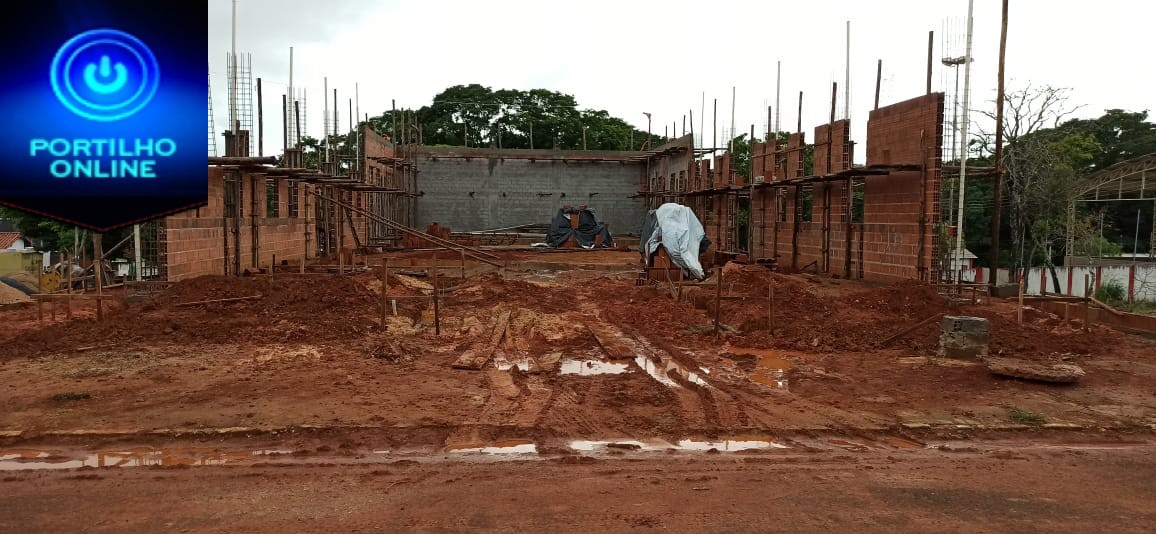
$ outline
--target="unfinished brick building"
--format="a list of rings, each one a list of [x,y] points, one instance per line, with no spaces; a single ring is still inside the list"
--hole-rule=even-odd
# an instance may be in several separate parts
[[[850,123],[844,119],[814,128],[812,172],[807,176],[804,161],[806,145],[804,132],[792,133],[784,146],[776,140],[752,144],[751,181],[731,166],[730,154],[697,161],[686,156],[692,153],[693,141],[685,137],[658,149],[647,165],[656,171],[644,177],[638,194],[647,198],[649,209],[669,200],[689,205],[702,222],[717,255],[760,262],[773,261],[782,269],[805,270],[854,278],[935,280],[939,245],[937,227],[939,208],[943,107],[943,93],[933,93],[872,111],[868,122],[866,167],[852,167],[854,145],[849,137]],[[749,204],[749,216],[745,225],[739,223],[739,211]]]
[[[348,263],[353,249],[396,245],[402,233],[384,223],[384,219],[412,226],[416,209],[416,168],[408,157],[410,146],[398,146],[364,126],[361,132],[358,156],[342,156],[322,165],[320,171],[303,168],[301,149],[288,148],[280,166],[270,166],[275,158],[251,158],[244,154],[209,159],[207,205],[173,215],[147,225],[144,240],[152,245],[147,261],[156,265],[160,279],[172,281],[208,274],[230,275],[267,267],[274,262],[296,264],[320,258]],[[227,146],[248,146],[226,142]],[[336,258],[340,250],[344,258]]]

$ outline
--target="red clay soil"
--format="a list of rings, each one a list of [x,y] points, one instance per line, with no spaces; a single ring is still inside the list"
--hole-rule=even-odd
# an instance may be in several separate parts
[[[469,462],[402,460],[339,447],[331,441],[319,446],[333,454],[365,454],[366,460],[350,464],[347,458],[320,457],[311,461],[174,468],[151,467],[11,472],[0,478],[0,530],[11,532],[309,532],[391,531],[486,532],[616,532],[639,531],[710,532],[1094,532],[1108,528],[1117,533],[1150,532],[1156,519],[1152,505],[1156,463],[1150,446],[1110,450],[1095,447],[995,449],[979,444],[960,449],[811,453],[794,450],[736,456],[682,454],[643,458],[631,454],[602,458],[559,456],[539,461]]]
[[[775,280],[775,336],[767,335],[767,300],[723,301],[722,321],[746,333],[744,342],[759,347],[774,347],[804,350],[870,350],[893,334],[937,314],[975,316],[988,319],[991,332],[990,352],[1038,359],[1058,353],[1088,354],[1109,349],[1129,336],[1107,329],[1097,329],[1095,336],[1061,325],[1055,317],[1040,313],[1028,314],[1023,325],[1016,323],[1013,306],[994,299],[992,306],[952,306],[929,285],[909,281],[866,289],[861,285],[832,279],[774,274],[762,269],[736,269],[724,278],[724,294],[730,293],[766,297],[768,282]],[[889,344],[921,353],[935,353],[939,340],[939,324],[937,320]],[[690,291],[690,298],[708,313],[713,313],[714,288],[702,287]]]
[[[374,329],[372,319],[379,305],[374,293],[363,284],[348,277],[279,275],[272,279],[205,276],[176,283],[162,294],[144,303],[128,303],[124,299],[109,302],[106,321],[80,320],[24,333],[19,344],[5,343],[0,349],[0,359],[113,342],[124,343],[163,339],[173,343],[196,342],[279,341],[307,339],[321,340],[345,337]],[[258,295],[262,298],[182,306],[178,304]]]

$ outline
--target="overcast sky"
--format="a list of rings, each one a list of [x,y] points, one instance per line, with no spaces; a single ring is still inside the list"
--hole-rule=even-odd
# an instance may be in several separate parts
[[[925,91],[927,32],[935,30],[933,90],[951,89],[956,79],[939,58],[964,55],[966,0],[681,1],[588,0],[584,2],[540,1],[237,0],[237,52],[251,54],[253,78],[263,78],[265,155],[281,152],[280,100],[289,82],[289,47],[294,46],[293,85],[308,90],[308,136],[321,137],[323,78],[338,90],[343,125],[357,83],[360,114],[378,115],[395,99],[399,107],[420,108],[447,86],[477,83],[496,89],[544,88],[574,95],[581,107],[607,110],[645,130],[645,112],[652,112],[655,134],[672,123],[681,134],[683,116],[693,109],[696,130],[702,126],[702,98],[706,91],[706,137],[710,145],[713,98],[718,98],[719,135],[731,122],[732,87],[736,87],[735,122],[738,133],[766,129],[766,105],[775,105],[776,61],[782,61],[780,129],[795,130],[799,91],[803,91],[803,130],[809,133],[829,118],[832,80],[839,82],[838,117],[843,118],[846,21],[852,23],[850,60],[852,139],[860,143],[855,159],[861,164],[867,114],[873,104],[876,61],[882,59],[881,106],[921,95]],[[1030,83],[1072,88],[1072,104],[1084,106],[1076,116],[1094,117],[1111,107],[1137,111],[1153,108],[1152,20],[1156,20],[1156,2],[1120,0],[1011,0],[1006,66],[1008,90]],[[1000,14],[1000,0],[975,0],[971,108],[990,107],[995,94]],[[231,45],[232,0],[209,0],[209,68],[219,153],[224,153],[220,136],[228,122],[226,55]]]

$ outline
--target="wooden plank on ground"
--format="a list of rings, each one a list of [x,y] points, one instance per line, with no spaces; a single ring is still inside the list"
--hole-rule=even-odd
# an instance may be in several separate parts
[[[595,338],[609,359],[634,359],[637,355],[637,351],[623,341],[623,334],[611,325],[599,322],[600,323],[586,323],[588,329]]]
[[[494,352],[504,336],[508,326],[511,312],[507,310],[502,312],[499,316],[496,322],[489,341],[485,346],[464,352],[452,365],[453,368],[461,369],[476,370],[481,370],[491,358]]]

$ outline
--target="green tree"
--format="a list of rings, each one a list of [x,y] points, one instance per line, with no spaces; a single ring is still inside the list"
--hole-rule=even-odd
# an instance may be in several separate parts
[[[414,114],[421,127],[421,142],[428,145],[468,146],[490,146],[506,148],[563,149],[583,149],[583,134],[585,134],[585,147],[590,150],[638,150],[646,138],[646,133],[602,110],[582,109],[572,95],[541,89],[524,90],[504,89],[496,90],[477,84],[451,86],[435,96],[431,105],[420,108]],[[369,123],[378,133],[389,134],[394,126],[393,113],[388,111],[369,119]],[[667,140],[655,135],[654,144],[659,144]]]

